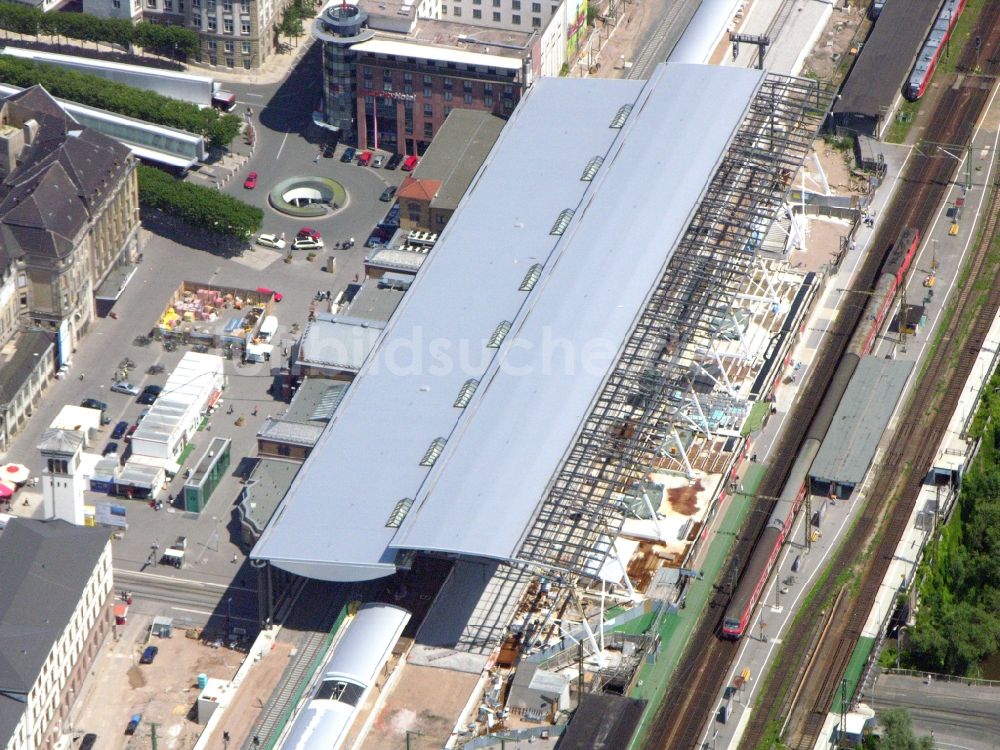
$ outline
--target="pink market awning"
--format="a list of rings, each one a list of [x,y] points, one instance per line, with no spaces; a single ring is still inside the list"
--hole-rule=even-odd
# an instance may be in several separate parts
[[[4,482],[0,482],[0,499],[9,499],[13,496],[14,492],[14,487]]]

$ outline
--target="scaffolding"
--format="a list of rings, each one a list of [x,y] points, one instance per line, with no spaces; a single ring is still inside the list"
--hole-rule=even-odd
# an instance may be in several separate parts
[[[756,253],[787,192],[792,178],[810,151],[812,141],[832,101],[832,90],[816,81],[773,74],[766,75],[688,226],[580,431],[520,547],[517,559],[542,569],[595,578],[611,551],[627,511],[620,499],[630,486],[641,480],[674,428],[677,406],[693,388],[693,372],[705,365],[705,353],[713,351],[714,340],[732,316],[735,298],[755,263]],[[704,430],[708,419],[702,414],[702,425],[687,425],[694,430]]]

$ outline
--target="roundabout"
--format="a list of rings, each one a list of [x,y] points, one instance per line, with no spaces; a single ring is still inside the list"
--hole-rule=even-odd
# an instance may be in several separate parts
[[[347,192],[340,183],[330,178],[311,176],[297,176],[283,180],[275,185],[269,192],[268,201],[275,210],[292,217],[314,219],[327,217],[344,208],[347,202]]]

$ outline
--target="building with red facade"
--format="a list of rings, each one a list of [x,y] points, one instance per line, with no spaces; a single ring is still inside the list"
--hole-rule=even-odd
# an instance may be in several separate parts
[[[315,21],[314,33],[323,46],[323,99],[313,119],[320,126],[339,131],[342,141],[362,147],[421,155],[453,109],[479,110],[503,117],[509,115],[534,75],[533,66],[539,61],[540,37],[539,33],[477,27],[418,16],[417,8],[404,0],[362,0],[357,5],[330,4]]]

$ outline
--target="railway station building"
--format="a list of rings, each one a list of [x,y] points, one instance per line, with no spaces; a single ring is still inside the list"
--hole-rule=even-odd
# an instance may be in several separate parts
[[[505,669],[524,664],[544,675],[581,650],[600,662],[603,657],[580,595],[623,602],[623,620],[666,606],[710,510],[729,489],[747,446],[742,431],[755,385],[764,401],[782,364],[781,337],[794,334],[813,286],[799,273],[776,293],[758,252],[822,121],[832,95],[814,81],[734,68],[664,63],[648,81],[557,78],[538,80],[517,106],[384,330],[254,545],[250,558],[258,572],[262,623],[273,619],[272,601],[299,578],[392,590],[400,607],[416,589],[413,637],[404,668],[434,668],[477,677],[489,662]],[[653,643],[641,635],[628,648],[614,679],[625,689]],[[764,366],[772,369],[771,381],[755,383]]]

